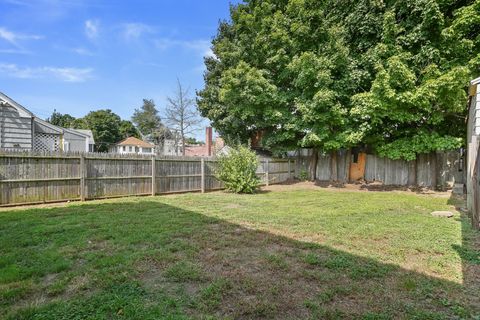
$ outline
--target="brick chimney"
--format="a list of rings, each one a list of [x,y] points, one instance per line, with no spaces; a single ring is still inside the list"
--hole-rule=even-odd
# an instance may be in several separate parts
[[[206,127],[206,142],[207,154],[208,156],[212,156],[212,139],[213,141],[212,134],[212,127]]]

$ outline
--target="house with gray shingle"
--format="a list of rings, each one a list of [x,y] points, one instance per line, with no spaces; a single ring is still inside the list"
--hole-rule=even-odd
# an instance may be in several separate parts
[[[88,130],[68,129],[53,125],[37,117],[26,108],[9,97],[0,92],[0,150],[3,150],[62,151],[93,152],[94,142],[92,131]]]

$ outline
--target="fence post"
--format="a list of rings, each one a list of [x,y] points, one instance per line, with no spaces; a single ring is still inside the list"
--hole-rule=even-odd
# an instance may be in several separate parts
[[[269,161],[267,158],[265,163],[266,165],[265,177],[266,179],[266,186],[269,186]]]
[[[151,195],[154,196],[156,195],[156,155],[152,156],[151,164],[152,170],[152,175],[151,182],[152,186],[151,191]]]
[[[80,156],[80,199],[81,201],[85,201],[86,197],[85,192],[85,175],[86,171],[85,162],[85,155],[82,153]]]
[[[201,192],[204,193],[205,191],[205,163],[204,158],[201,158]]]
[[[288,159],[288,179],[291,180],[291,161],[292,160]]]

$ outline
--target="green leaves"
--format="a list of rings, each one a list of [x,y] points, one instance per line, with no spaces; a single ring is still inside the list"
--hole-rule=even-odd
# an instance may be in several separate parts
[[[459,148],[462,146],[462,139],[446,135],[447,136],[440,136],[436,133],[427,133],[423,132],[411,137],[395,140],[394,142],[383,145],[378,148],[379,155],[395,160],[399,159],[412,160],[416,159],[417,154],[428,153],[438,151],[451,150]]]
[[[121,140],[122,136],[120,131],[121,121],[122,121],[120,117],[109,109],[104,109],[90,112],[82,119],[84,123],[86,128],[91,129],[93,133],[96,145],[96,147],[99,152],[103,152],[107,151],[109,146]]]
[[[276,87],[265,77],[266,72],[250,66],[242,60],[236,67],[225,71],[221,79],[221,87],[219,93],[219,102],[225,105],[229,112],[240,118],[242,120],[247,121],[252,119],[265,113],[272,103],[274,103],[276,98]]]
[[[298,147],[315,147],[326,151],[360,145],[367,145],[388,157],[410,159],[419,153],[458,147],[465,134],[466,88],[469,79],[478,76],[480,69],[480,0],[465,3],[433,0],[381,1],[296,0],[284,1],[265,0],[261,1],[246,1],[232,8],[232,22],[221,22],[213,47],[216,57],[206,60],[205,88],[199,92],[198,106],[203,115],[211,119],[213,126],[229,141],[246,143],[250,137],[261,131],[263,147],[273,151],[283,151]],[[427,137],[416,145],[407,142]]]
[[[244,146],[239,146],[236,148],[231,150],[227,155],[223,155],[219,157],[218,162],[219,167],[217,171],[217,178],[225,183],[225,188],[229,191],[237,193],[252,193],[259,187],[259,179],[256,174],[256,171],[259,163],[256,154],[248,148]]]

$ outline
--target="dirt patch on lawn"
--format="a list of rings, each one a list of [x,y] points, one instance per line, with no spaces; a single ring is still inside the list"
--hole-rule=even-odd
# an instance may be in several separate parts
[[[362,192],[394,192],[414,194],[419,194],[443,198],[448,198],[452,195],[451,191],[435,191],[428,188],[418,187],[394,186],[384,185],[380,183],[340,183],[321,181],[317,181],[313,182],[309,181],[296,181],[293,182],[264,186],[260,189],[263,191],[281,191],[304,190],[328,190],[342,192],[349,192],[353,191]]]

